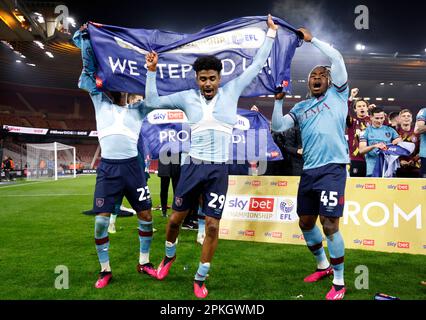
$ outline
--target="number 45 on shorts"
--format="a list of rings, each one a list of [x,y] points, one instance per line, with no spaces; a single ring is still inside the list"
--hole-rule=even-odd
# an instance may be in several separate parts
[[[326,208],[327,206],[331,207],[334,207],[338,205],[338,200],[337,195],[338,197],[338,192],[330,191],[331,192],[323,191],[322,192],[320,198],[320,200]]]

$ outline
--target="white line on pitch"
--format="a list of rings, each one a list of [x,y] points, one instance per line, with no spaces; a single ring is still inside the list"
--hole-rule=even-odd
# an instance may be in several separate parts
[[[49,180],[50,181],[40,181],[27,183],[23,184],[11,185],[4,186],[0,186],[0,189],[2,189],[16,187],[26,186],[36,184],[49,182],[53,182]]]

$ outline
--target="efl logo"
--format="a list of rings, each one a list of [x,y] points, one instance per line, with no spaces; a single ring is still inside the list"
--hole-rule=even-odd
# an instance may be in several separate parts
[[[281,239],[283,235],[282,236],[282,232],[272,232],[272,237],[275,238],[280,238]]]
[[[220,234],[227,235],[229,234],[229,229],[220,229]]]
[[[366,246],[374,246],[375,244],[375,240],[365,239],[363,241],[363,245]]]
[[[184,119],[183,112],[177,111],[169,111],[167,114],[168,120],[182,120]]]
[[[397,247],[400,248],[405,249],[409,249],[410,247],[410,243],[408,242],[397,242]]]
[[[229,184],[230,186],[235,185],[236,185],[236,180],[229,180]]]
[[[365,189],[370,190],[374,190],[376,189],[376,185],[374,184],[365,184],[364,187]]]
[[[408,191],[409,189],[409,185],[405,184],[398,184],[397,186],[397,190]]]
[[[288,181],[279,181],[278,184],[279,187],[286,187],[288,183],[286,182]]]
[[[260,212],[273,212],[274,208],[274,198],[250,198],[249,209],[249,211]]]
[[[255,231],[253,230],[246,230],[244,234],[245,236],[252,237],[255,235]]]

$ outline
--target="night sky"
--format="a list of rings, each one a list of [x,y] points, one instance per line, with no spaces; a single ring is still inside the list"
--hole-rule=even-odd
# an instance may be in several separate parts
[[[314,36],[332,43],[337,47],[345,51],[354,50],[355,44],[359,42],[366,45],[368,52],[386,53],[421,54],[425,55],[426,41],[426,26],[425,22],[426,2],[418,0],[408,0],[399,2],[348,0],[343,1],[331,0],[314,1],[306,0],[215,0],[192,1],[178,0],[128,1],[62,1],[68,6],[70,13],[79,24],[89,20],[102,23],[127,27],[158,29],[186,33],[194,33],[207,26],[244,16],[272,14],[281,18],[296,27],[304,26],[312,30]],[[366,5],[369,10],[369,30],[357,30],[353,24],[357,16],[354,11],[357,5]]]

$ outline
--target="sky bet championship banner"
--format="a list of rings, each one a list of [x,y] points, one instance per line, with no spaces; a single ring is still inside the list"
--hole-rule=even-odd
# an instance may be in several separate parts
[[[426,179],[388,179],[348,178],[346,186],[344,217],[341,218],[340,227],[346,248],[388,252],[394,252],[426,255]],[[306,245],[298,224],[298,217],[296,211],[299,177],[267,177],[229,176],[229,187],[222,219],[220,225],[220,239],[226,239]],[[333,203],[333,199],[323,199],[328,202]]]
[[[267,16],[253,16],[240,18],[205,28],[194,34],[183,34],[166,31],[143,29],[133,29],[95,23],[91,22],[88,27],[91,41],[96,58],[99,65],[97,72],[97,86],[106,90],[145,94],[146,71],[145,66],[145,54],[154,49],[159,55],[159,62],[157,66],[157,86],[159,95],[165,95],[197,87],[195,80],[195,74],[192,70],[192,64],[199,55],[213,55],[222,60],[223,67],[222,74],[222,85],[240,75],[251,63],[258,50],[262,45],[266,36],[267,28]],[[246,97],[273,94],[276,87],[281,85],[290,91],[290,66],[296,48],[302,44],[296,33],[296,29],[281,19],[274,17],[274,22],[280,26],[268,61],[259,76],[247,87],[241,96]]]
[[[190,128],[185,113],[180,110],[161,109],[150,112],[144,120],[140,134],[143,139],[139,139],[139,148],[143,148],[145,155],[149,154],[152,159],[160,159],[164,164],[174,160],[166,158],[169,150],[174,154],[181,152],[189,152],[190,142]],[[269,127],[269,122],[260,112],[238,109],[237,123],[234,127],[233,132],[230,154],[233,160],[241,160],[241,164],[246,160],[262,160],[273,161],[283,159],[281,152],[274,142]]]

